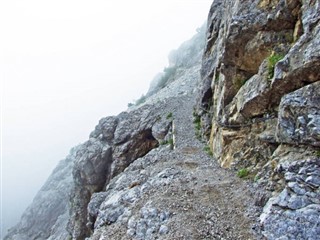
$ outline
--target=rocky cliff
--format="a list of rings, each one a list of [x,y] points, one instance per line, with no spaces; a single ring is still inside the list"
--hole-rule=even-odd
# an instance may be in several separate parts
[[[270,0],[238,1],[214,0],[209,13],[207,27],[200,28],[195,36],[169,55],[170,65],[156,77],[144,99],[121,114],[101,119],[87,141],[71,150],[70,155],[58,165],[24,214],[19,224],[10,230],[5,239],[19,240],[30,239],[93,239],[278,239],[317,239],[320,234],[320,25],[320,1]]]
[[[269,190],[273,197],[267,204],[261,220],[264,235],[269,239],[316,239],[320,232],[319,217],[319,161],[320,127],[319,123],[320,105],[320,1],[277,0],[233,1],[215,0],[212,5],[208,18],[207,37],[201,72],[202,78],[200,94],[197,103],[197,113],[201,121],[201,133],[210,143],[211,150],[221,166],[247,171],[257,183]]]

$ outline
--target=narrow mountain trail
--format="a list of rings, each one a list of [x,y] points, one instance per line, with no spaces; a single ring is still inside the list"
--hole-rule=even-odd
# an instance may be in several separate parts
[[[170,168],[177,170],[178,174],[182,175],[173,183],[165,186],[152,197],[153,201],[161,200],[156,207],[167,209],[173,213],[169,226],[170,230],[170,238],[164,237],[164,239],[256,239],[252,234],[252,228],[254,224],[254,219],[249,217],[248,211],[254,205],[252,193],[250,190],[250,184],[240,179],[234,172],[221,168],[213,158],[204,151],[206,145],[198,140],[195,133],[195,127],[193,123],[193,115],[194,97],[185,97],[174,100],[176,106],[173,112],[175,128],[176,144],[176,148],[172,151],[163,159],[161,164],[163,169]]]
[[[257,216],[254,201],[251,184],[237,177],[235,172],[221,168],[212,157],[204,151],[205,144],[196,138],[193,120],[194,93],[187,94],[177,97],[167,98],[160,114],[164,117],[172,112],[175,131],[176,146],[173,151],[169,145],[163,145],[151,151],[145,156],[135,161],[122,173],[113,179],[107,187],[106,192],[108,200],[101,205],[100,210],[103,209],[116,219],[108,224],[99,226],[99,221],[105,224],[106,220],[96,219],[94,235],[90,239],[181,239],[259,239],[252,231]]]

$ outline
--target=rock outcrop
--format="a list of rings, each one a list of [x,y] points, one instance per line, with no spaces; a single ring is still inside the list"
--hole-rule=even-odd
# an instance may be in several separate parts
[[[95,130],[90,135],[90,139],[81,146],[76,155],[73,170],[74,187],[72,190],[70,201],[72,205],[68,227],[69,231],[74,239],[83,239],[90,235],[91,227],[87,222],[87,207],[90,201],[92,194],[102,191],[112,178],[116,176],[120,173],[135,160],[145,155],[151,150],[159,145],[159,141],[163,141],[170,128],[170,120],[161,120],[161,116],[158,114],[160,106],[156,107],[144,106],[129,113],[124,112],[115,117],[109,117],[101,119]]]
[[[306,181],[309,176],[317,180],[319,148],[320,62],[320,1],[283,0],[271,1],[258,0],[254,1],[233,1],[217,0],[213,2],[208,18],[207,37],[201,72],[202,79],[197,106],[197,115],[200,120],[201,134],[209,141],[211,149],[221,166],[236,169],[246,169],[257,182],[261,189],[265,187],[274,196],[267,204],[261,221],[264,235],[269,239],[317,239],[318,231],[311,228],[319,229],[317,191],[317,185],[310,189]],[[300,177],[299,166],[316,170]],[[287,178],[293,174],[298,174],[297,181]],[[292,173],[291,163],[297,169]]]
[[[169,55],[169,68],[156,76],[148,92],[138,104],[131,104],[128,110],[119,114],[101,119],[87,141],[73,149],[68,157],[59,164],[23,216],[19,224],[10,231],[5,240],[54,239],[95,240],[112,239],[317,239],[320,233],[320,79],[320,0],[214,0],[209,13],[207,27],[200,28],[195,36]]]

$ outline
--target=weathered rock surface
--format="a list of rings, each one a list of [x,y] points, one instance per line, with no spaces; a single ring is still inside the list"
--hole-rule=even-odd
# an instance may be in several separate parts
[[[270,199],[266,205],[263,213],[261,216],[261,223],[263,227],[263,234],[269,239],[317,239],[320,234],[320,187],[320,158],[314,158],[312,159],[296,161],[285,166],[283,164],[284,177],[286,181],[286,185],[283,191],[277,196]]]
[[[208,20],[207,40],[202,67],[202,85],[198,102],[198,113],[203,121],[204,134],[211,138],[212,149],[215,155],[222,163],[229,162],[226,166],[230,166],[231,162],[225,159],[227,155],[233,155],[240,149],[236,147],[233,152],[226,154],[230,142],[224,140],[232,129],[243,128],[241,135],[248,136],[242,139],[256,138],[257,132],[252,133],[250,127],[254,119],[263,122],[271,116],[277,117],[276,113],[281,97],[290,92],[320,79],[319,66],[319,11],[314,10],[319,8],[319,1],[264,1],[244,2],[219,0],[214,2],[211,8]],[[270,66],[270,59],[276,55],[280,61]],[[262,123],[262,131],[269,127],[269,123]],[[248,146],[240,146],[250,151],[254,151],[254,147]],[[208,132],[208,124],[212,125],[210,132]],[[213,119],[210,124],[204,119]],[[223,128],[229,129],[226,134]]]
[[[319,154],[319,133],[320,123],[319,119],[320,47],[320,1],[279,0],[275,1],[260,0],[252,1],[234,1],[218,0],[213,2],[208,18],[207,37],[201,72],[202,77],[197,105],[197,114],[200,121],[202,135],[209,139],[211,149],[221,166],[238,169],[244,168],[252,174],[261,188],[265,188],[271,193],[262,195],[259,205],[266,202],[265,196],[273,195],[267,206],[263,216],[264,234],[268,239],[317,239],[319,233],[311,227],[319,228],[317,220],[313,226],[309,220],[309,212],[314,218],[319,218],[318,203],[315,196],[301,183],[290,182],[286,176],[292,171],[284,166],[290,164],[312,164],[307,160]],[[315,170],[320,168],[313,162]],[[316,181],[317,177],[311,177]]]
[[[94,131],[90,135],[91,138],[81,146],[76,155],[75,165],[73,169],[73,177],[75,184],[71,194],[70,200],[73,207],[70,212],[70,217],[68,225],[68,229],[74,239],[83,239],[90,235],[90,224],[87,224],[87,209],[91,196],[96,192],[100,192],[111,179],[120,173],[135,160],[145,155],[151,150],[159,145],[159,141],[164,139],[170,129],[171,120],[164,120],[160,121],[159,108],[162,106],[153,107],[146,105],[129,113],[124,112],[115,117],[108,117],[101,120]],[[153,136],[153,132],[157,139]]]
[[[315,83],[308,85],[284,96],[281,101],[279,108],[279,119],[277,129],[277,137],[279,142],[289,143],[294,144],[303,144],[315,146],[320,148],[320,81]]]

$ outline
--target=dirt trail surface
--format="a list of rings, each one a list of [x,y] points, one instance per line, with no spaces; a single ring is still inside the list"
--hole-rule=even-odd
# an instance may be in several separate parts
[[[170,97],[165,100],[162,115],[164,117],[171,112],[173,116],[174,132],[176,143],[173,151],[169,144],[160,146],[134,162],[127,169],[112,180],[104,192],[94,195],[89,206],[89,212],[99,212],[94,225],[94,232],[90,239],[94,240],[111,239],[244,239],[260,239],[253,231],[257,218],[257,210],[254,206],[254,198],[251,184],[237,177],[235,172],[220,168],[215,160],[204,151],[205,144],[199,141],[195,135],[195,129],[193,121],[194,91],[182,93],[179,97]]]

